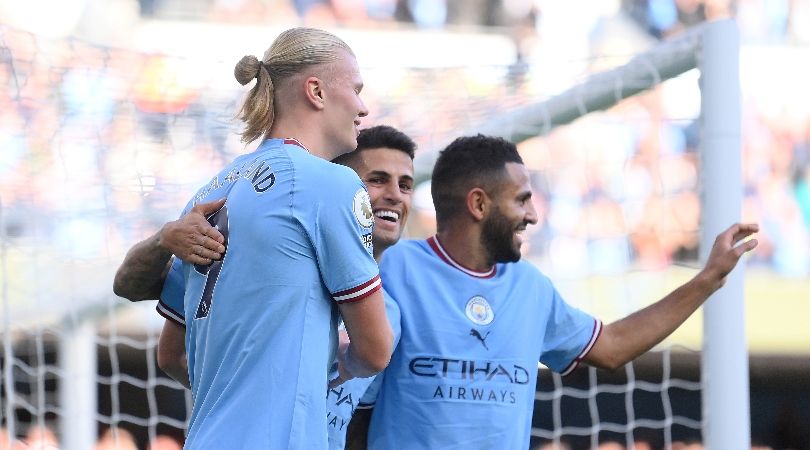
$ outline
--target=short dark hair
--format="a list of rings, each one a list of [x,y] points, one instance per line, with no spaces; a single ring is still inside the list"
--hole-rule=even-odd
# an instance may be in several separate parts
[[[356,149],[350,152],[342,154],[334,158],[331,162],[347,166],[350,166],[355,157],[364,150],[380,148],[388,148],[399,150],[408,155],[412,161],[415,157],[416,143],[404,133],[393,127],[384,125],[373,126],[360,131],[357,138],[357,145]]]
[[[475,187],[480,187],[490,194],[494,194],[503,180],[506,162],[523,163],[515,144],[502,138],[478,134],[474,136],[459,137],[442,150],[433,168],[431,186],[431,191],[438,225],[462,211],[467,192]]]

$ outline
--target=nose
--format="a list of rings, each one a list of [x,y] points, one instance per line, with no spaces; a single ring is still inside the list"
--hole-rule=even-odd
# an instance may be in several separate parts
[[[533,201],[530,199],[527,203],[525,218],[524,220],[528,223],[533,225],[537,224],[538,220],[538,215]]]
[[[360,99],[360,111],[358,112],[358,116],[361,117],[366,117],[369,113],[368,109],[362,99]]]
[[[398,183],[393,179],[392,182],[386,183],[383,194],[384,199],[391,204],[398,204],[402,202],[403,198],[403,194],[400,189]]]

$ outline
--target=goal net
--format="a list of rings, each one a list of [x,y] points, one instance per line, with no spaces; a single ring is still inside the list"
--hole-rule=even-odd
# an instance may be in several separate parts
[[[105,439],[123,448],[157,448],[159,438],[181,442],[191,402],[191,395],[157,369],[155,350],[163,319],[154,312],[154,302],[130,303],[111,294],[113,274],[129,247],[175,217],[190,195],[224,164],[242,151],[232,118],[242,91],[230,75],[237,58],[217,60],[204,52],[179,56],[46,37],[0,26],[2,96],[0,102],[0,309],[2,316],[1,447],[20,439],[39,449],[51,441],[66,450],[84,450]],[[705,173],[718,165],[704,156],[709,143],[719,157],[728,158],[734,125],[714,124],[716,105],[706,101],[707,83],[719,84],[715,74],[737,68],[723,58],[724,70],[706,69],[707,34],[734,24],[720,23],[701,28],[637,55],[571,62],[569,87],[553,90],[545,83],[560,64],[544,68],[497,61],[462,67],[396,67],[359,55],[366,84],[363,96],[372,113],[363,124],[390,124],[413,136],[419,145],[416,163],[418,186],[407,234],[419,238],[431,232],[431,211],[424,193],[436,151],[460,133],[480,132],[513,138],[531,171],[541,223],[531,231],[525,256],[553,279],[568,301],[609,322],[638,309],[694,275],[710,244],[706,240],[737,218],[734,180],[722,178],[723,188],[705,190]],[[614,374],[581,367],[565,379],[540,368],[532,439],[587,449],[608,438],[630,446],[636,436],[648,434],[667,447],[676,440],[702,436],[711,444],[714,417],[735,421],[748,412],[744,357],[731,343],[741,331],[716,324],[717,338],[701,332],[700,320],[690,320],[670,341]],[[731,276],[724,291],[731,297],[711,300],[733,316],[741,295],[739,275]],[[713,413],[710,406],[738,393],[731,411]],[[713,448],[741,448],[733,435]],[[715,98],[726,108],[734,99]]]

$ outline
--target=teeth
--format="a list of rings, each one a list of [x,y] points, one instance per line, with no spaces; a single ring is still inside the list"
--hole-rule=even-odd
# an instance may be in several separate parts
[[[398,221],[399,217],[399,214],[395,212],[386,210],[380,210],[375,212],[375,216],[383,219],[388,220]]]

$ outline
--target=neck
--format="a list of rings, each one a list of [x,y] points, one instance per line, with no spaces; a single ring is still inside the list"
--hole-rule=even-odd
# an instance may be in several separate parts
[[[287,118],[278,118],[271,128],[269,135],[270,138],[294,138],[304,145],[311,154],[326,160],[330,160],[336,155],[331,152],[326,139],[313,127],[304,125],[316,123],[303,118],[297,119],[294,115]]]
[[[384,252],[390,246],[381,246],[383,245],[378,246],[375,242],[373,245],[373,255],[374,259],[379,266],[380,262]]]
[[[480,243],[480,233],[472,227],[461,225],[452,225],[442,228],[436,235],[442,246],[449,255],[459,264],[469,269],[480,272],[485,272],[491,270],[494,264],[487,252]],[[454,229],[450,233],[448,229]]]

